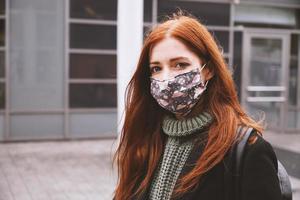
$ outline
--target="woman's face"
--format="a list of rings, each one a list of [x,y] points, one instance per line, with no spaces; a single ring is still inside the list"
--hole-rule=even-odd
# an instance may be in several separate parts
[[[150,55],[150,69],[151,77],[160,80],[164,80],[172,78],[178,75],[189,71],[194,69],[198,67],[200,69],[203,64],[204,64],[199,57],[193,52],[188,49],[183,43],[178,40],[174,38],[169,37],[164,39],[158,43],[154,46]]]

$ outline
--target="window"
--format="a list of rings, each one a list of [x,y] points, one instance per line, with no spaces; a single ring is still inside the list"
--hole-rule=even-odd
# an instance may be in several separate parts
[[[289,87],[289,105],[296,107],[297,106],[298,98],[296,97],[300,96],[298,94],[299,81],[298,72],[299,68],[298,66],[299,60],[298,62],[299,56],[299,43],[300,39],[299,35],[292,34],[291,37],[291,51],[290,64]]]
[[[152,0],[144,0],[144,22],[152,22]]]
[[[223,53],[228,53],[229,49],[229,31],[218,31],[214,30],[216,31],[211,31],[211,32],[214,37],[214,38],[216,41],[220,49],[222,49]]]
[[[86,107],[90,108],[99,107],[116,107],[116,100],[115,96],[116,92],[116,84],[107,84],[109,83],[103,84],[80,84],[74,83],[76,84],[71,84],[70,89],[70,101],[71,99],[70,106],[73,108],[79,108]]]
[[[169,14],[173,12],[178,8],[191,12],[194,15],[200,19],[200,21],[206,25],[208,25],[229,26],[230,18],[230,4],[228,3],[208,3],[192,1],[172,0],[158,0],[158,21],[162,20],[166,14]]]
[[[116,86],[116,47],[117,29],[116,25],[117,7],[117,0],[105,0],[101,1],[93,0],[86,1],[76,0],[70,0],[70,40],[69,69],[69,104],[70,108],[116,108],[117,95]]]
[[[234,32],[234,41],[233,64],[233,75],[235,83],[236,84],[239,97],[241,100],[241,87],[242,79],[241,81],[242,71],[242,63],[243,47],[242,49],[243,36],[242,32]]]
[[[235,11],[234,22],[235,26],[257,27],[266,28],[271,28],[292,29],[300,29],[300,9],[294,8],[288,8],[278,7],[263,5],[235,5]]]
[[[116,67],[107,67],[110,66],[116,66],[116,55],[101,55],[81,54],[71,54],[70,57],[70,77],[73,79],[106,79],[104,78],[115,79],[116,77]]]
[[[116,49],[116,26],[114,25],[101,25],[79,24],[74,24],[74,23],[70,25],[70,46],[71,48],[92,49]]]
[[[90,0],[86,1],[80,0],[71,0],[70,5],[70,12],[71,18],[91,19],[106,20],[116,20],[117,18],[117,1],[115,0]]]

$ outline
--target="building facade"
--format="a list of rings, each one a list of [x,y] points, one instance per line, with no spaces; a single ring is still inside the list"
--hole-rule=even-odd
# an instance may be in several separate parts
[[[123,97],[117,97],[117,89],[120,84],[117,80],[117,70],[123,63],[117,63],[117,56],[118,0],[0,0],[0,137],[1,141],[55,139],[94,138],[117,137],[118,116],[117,104]],[[300,2],[295,0],[157,0],[144,0],[143,5],[144,24],[140,24],[145,32],[155,24],[163,19],[165,15],[175,11],[178,7],[195,15],[208,27],[216,39],[235,80],[241,103],[253,117],[259,119],[261,111],[264,111],[268,129],[282,133],[300,133]],[[134,9],[129,12],[139,12]]]

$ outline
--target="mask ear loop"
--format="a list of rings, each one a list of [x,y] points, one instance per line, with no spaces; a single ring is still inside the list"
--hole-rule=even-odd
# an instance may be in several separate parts
[[[205,88],[207,88],[207,85],[209,81],[208,79],[205,84]]]
[[[205,67],[207,63],[205,63],[200,69],[200,73],[204,67]]]
[[[205,67],[207,63],[205,63],[200,69],[200,73],[204,67]],[[206,88],[209,81],[210,80],[207,80],[204,86]]]

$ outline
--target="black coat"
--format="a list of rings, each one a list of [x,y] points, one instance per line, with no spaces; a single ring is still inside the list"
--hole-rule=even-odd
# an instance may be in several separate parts
[[[269,142],[266,141],[254,131],[251,135],[256,134],[258,138],[255,143],[246,145],[244,157],[241,164],[241,169],[240,196],[239,200],[281,200],[281,195],[279,181],[277,175],[277,159],[272,147]],[[227,153],[223,160],[215,166],[203,176],[197,188],[194,190],[176,199],[181,200],[234,200],[234,188],[235,176],[232,175],[232,170],[231,170],[235,163],[233,159]],[[202,153],[204,145],[199,145],[194,147],[179,177],[180,178],[192,169],[188,166],[194,163]],[[141,199],[143,200],[147,200],[149,189],[148,187],[147,191]]]

